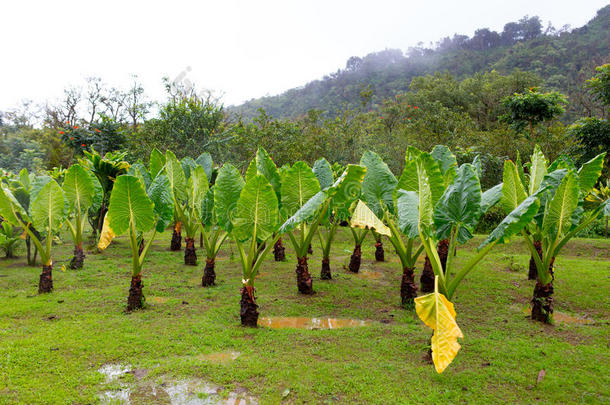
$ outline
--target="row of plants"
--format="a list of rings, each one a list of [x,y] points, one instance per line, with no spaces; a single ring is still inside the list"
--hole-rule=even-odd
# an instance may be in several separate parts
[[[599,154],[578,169],[570,159],[563,156],[550,164],[537,147],[528,163],[505,161],[502,183],[483,191],[481,185],[482,164],[478,158],[458,166],[456,157],[447,147],[438,145],[429,153],[410,146],[406,151],[403,171],[398,178],[376,152],[366,151],[358,163],[340,167],[320,158],[312,167],[301,161],[278,168],[266,150],[259,149],[243,174],[229,162],[217,168],[209,154],[180,160],[170,151],[152,150],[148,165],[139,162],[129,166],[118,153],[101,156],[94,152],[64,171],[48,174],[31,174],[26,171],[4,177],[0,194],[0,215],[5,223],[23,231],[42,258],[39,293],[52,291],[52,240],[67,227],[75,245],[71,268],[81,268],[84,262],[83,235],[87,217],[95,233],[101,227],[98,248],[106,249],[116,235],[128,235],[133,270],[126,308],[130,311],[144,307],[142,276],[145,260],[156,235],[174,224],[170,249],[181,250],[182,232],[185,236],[184,265],[197,265],[196,236],[205,248],[206,262],[202,277],[202,287],[215,285],[215,259],[224,242],[230,237],[237,247],[242,275],[240,308],[241,325],[255,327],[259,318],[254,281],[271,249],[277,261],[283,259],[282,237],[290,242],[296,254],[296,281],[298,293],[309,295],[315,292],[307,258],[313,241],[318,238],[322,252],[321,279],[331,279],[330,250],[339,225],[349,226],[355,242],[348,270],[359,272],[362,243],[368,232],[374,232],[378,255],[383,256],[383,236],[391,243],[400,260],[402,274],[400,292],[403,307],[415,310],[424,323],[434,330],[430,351],[437,371],[442,372],[451,362],[460,348],[457,338],[462,337],[452,299],[461,282],[495,246],[515,236],[523,238],[531,255],[536,283],[532,300],[532,319],[552,323],[554,262],[566,242],[603,215],[610,215],[610,199],[594,189],[602,170],[605,154]],[[458,247],[470,240],[482,216],[498,203],[505,215],[467,262],[459,267],[454,259]],[[415,262],[424,253],[426,259],[420,282],[424,295],[419,297],[415,277]]]

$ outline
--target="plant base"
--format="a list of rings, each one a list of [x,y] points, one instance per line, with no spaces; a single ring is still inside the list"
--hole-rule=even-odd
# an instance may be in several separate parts
[[[80,269],[82,268],[84,263],[85,255],[83,251],[82,246],[75,246],[73,256],[69,264],[69,268],[74,270],[75,269]]]
[[[255,302],[255,298],[254,294],[255,290],[253,286],[246,286],[241,288],[241,297],[240,304],[241,308],[240,312],[241,322],[242,326],[253,327],[257,327],[257,323],[259,314],[257,310],[258,306]]]
[[[384,250],[383,245],[381,241],[379,241],[375,243],[375,258],[377,262],[383,262],[385,261]]]
[[[215,280],[216,276],[214,268],[215,268],[215,260],[213,259],[208,259],[210,258],[206,259],[206,265],[204,269],[204,273],[202,279],[202,287],[206,287],[215,285]]]
[[[312,281],[311,276],[308,270],[307,257],[298,258],[298,263],[296,268],[297,282],[298,291],[303,294],[307,294],[309,295],[314,293],[312,285]]]
[[[308,249],[308,254],[311,254],[309,255],[313,254],[313,249],[311,244],[309,244]]]
[[[131,311],[142,308],[144,303],[143,289],[143,285],[141,275],[132,276],[131,283],[127,305],[127,311]]]
[[[332,278],[330,264],[330,259],[328,258],[323,258],[322,261],[322,265],[321,269],[320,278],[323,280],[331,280]]]
[[[449,240],[447,239],[443,239],[438,242],[437,250],[443,271],[447,270],[446,269],[447,258],[449,253]]]
[[[39,294],[52,292],[53,288],[52,271],[52,264],[47,266],[43,266],[41,275],[40,275],[38,292]]]
[[[278,239],[274,245],[274,250],[273,250],[275,262],[281,262],[286,260],[285,255],[285,248],[282,244],[282,240],[283,239],[279,238]]]
[[[417,296],[417,287],[414,281],[414,268],[406,267],[403,269],[403,273],[401,281],[401,302],[404,307],[410,308],[414,306],[414,300]]]
[[[529,263],[528,280],[536,280],[537,278],[537,269],[535,261],[533,256],[531,256],[530,259]],[[540,241],[534,241],[534,246],[537,252],[539,257],[542,259],[542,242]]]
[[[420,279],[420,286],[422,293],[429,293],[434,292],[434,285],[435,277],[433,269],[430,261],[428,255],[425,256],[424,267]]]
[[[360,268],[361,262],[361,247],[360,245],[356,245],[351,256],[349,265],[349,269],[351,272],[358,273]]]
[[[539,282],[537,282],[534,290],[532,302],[531,319],[545,323],[552,323],[553,305],[553,295],[554,291],[552,282],[546,285],[543,285]]]
[[[174,229],[172,235],[170,247],[171,252],[172,251],[177,251],[181,250],[181,244],[182,240],[181,236],[181,232]]]
[[[189,265],[193,266],[197,265],[197,257],[194,238],[187,237],[185,238],[186,244],[184,254],[184,261],[185,265]]]

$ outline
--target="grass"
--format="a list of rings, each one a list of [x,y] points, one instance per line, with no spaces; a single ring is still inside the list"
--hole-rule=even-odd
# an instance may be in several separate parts
[[[496,403],[500,402],[593,403],[610,401],[609,301],[610,281],[610,242],[606,240],[575,239],[556,261],[556,310],[594,320],[589,324],[558,324],[552,327],[531,322],[523,311],[532,295],[533,282],[526,280],[528,256],[521,241],[497,247],[461,285],[454,300],[458,322],[465,336],[458,356],[443,374],[438,375],[425,357],[431,333],[413,313],[400,308],[399,286],[401,271],[399,263],[386,242],[386,263],[374,263],[374,240],[368,236],[363,247],[362,269],[381,272],[381,278],[367,279],[342,269],[351,252],[351,234],[340,228],[331,260],[333,281],[319,281],[320,247],[316,244],[309,262],[314,281],[315,296],[299,296],[296,289],[294,254],[287,245],[287,262],[275,263],[269,257],[256,284],[260,316],[289,316],[355,318],[374,321],[370,327],[330,330],[250,329],[239,326],[240,270],[236,248],[225,244],[216,263],[217,286],[205,289],[199,286],[204,264],[204,253],[198,249],[200,266],[183,266],[183,253],[168,251],[170,232],[162,233],[155,243],[144,268],[144,293],[149,299],[145,309],[131,314],[124,313],[130,280],[128,240],[121,236],[103,253],[87,252],[84,270],[60,272],[59,268],[70,260],[72,248],[69,243],[55,247],[54,293],[37,296],[39,268],[25,267],[25,257],[0,261],[0,403],[86,404],[99,402],[99,394],[112,386],[96,369],[107,363],[120,363],[150,370],[145,379],[153,382],[164,376],[204,378],[229,390],[244,389],[264,403]],[[203,355],[228,351],[242,353],[235,361],[208,362]],[[457,263],[469,258],[480,237],[458,251]],[[545,376],[537,381],[541,370],[545,370]]]

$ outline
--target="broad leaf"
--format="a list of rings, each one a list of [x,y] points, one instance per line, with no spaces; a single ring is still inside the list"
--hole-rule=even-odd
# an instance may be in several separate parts
[[[213,160],[211,156],[208,152],[204,152],[196,159],[196,163],[201,166],[202,166],[205,172],[208,179],[208,180],[211,179],[214,166]]]
[[[413,191],[398,190],[398,194],[396,206],[397,206],[398,226],[401,232],[402,232],[410,239],[416,239],[419,235],[419,198],[417,192]]]
[[[64,195],[61,189],[55,180],[51,180],[42,187],[31,204],[31,216],[34,227],[41,231],[45,231],[49,234],[58,230],[65,217],[65,204]]]
[[[244,182],[238,170],[232,165],[227,163],[223,165],[218,174],[215,185],[214,200],[214,212],[217,220],[217,224],[226,231],[230,232],[232,228],[231,219],[235,210],[241,191],[244,186]]]
[[[464,337],[455,319],[456,313],[453,304],[442,294],[438,292],[437,283],[435,281],[435,292],[414,299],[416,312],[421,320],[429,327],[435,331],[431,340],[432,357],[437,373],[441,374],[453,360],[461,347],[456,339]]]
[[[506,213],[512,212],[522,201],[526,199],[527,195],[518,173],[516,165],[511,160],[506,160],[504,164],[503,181],[501,204]]]
[[[481,199],[481,210],[484,215],[489,209],[497,204],[501,200],[503,184],[501,183],[483,192]]]
[[[104,218],[102,229],[99,240],[98,245],[98,249],[104,250],[108,247],[115,236],[114,232],[110,226],[109,221],[108,214]]]
[[[160,151],[155,148],[151,151],[149,165],[150,175],[153,180],[163,168],[165,164],[165,157]]]
[[[364,229],[371,229],[378,233],[382,235],[391,236],[391,232],[389,228],[371,211],[363,201],[359,200],[353,213],[350,224],[352,228],[353,227]]]
[[[30,197],[29,202],[30,200],[30,204],[36,199],[38,194],[46,184],[52,181],[54,181],[51,176],[45,175],[40,175],[34,177],[31,184]]]
[[[278,232],[283,234],[291,231],[297,228],[302,223],[312,220],[320,208],[328,198],[326,191],[320,191],[310,199],[298,210],[289,218],[282,225],[279,229]]]
[[[584,196],[588,195],[594,187],[601,174],[603,168],[604,162],[604,158],[606,153],[601,153],[592,159],[582,165],[582,167],[578,170],[578,174],[580,193]]]
[[[191,171],[191,175],[188,180],[187,185],[188,207],[191,212],[196,212],[198,218],[201,216],[201,208],[203,199],[209,188],[208,181],[204,170],[202,166],[197,166]]]
[[[536,145],[533,153],[531,157],[530,172],[528,188],[528,195],[532,195],[537,191],[541,184],[544,177],[547,173],[547,162],[545,158],[538,145]]]
[[[383,217],[383,213],[386,207],[393,212],[393,194],[398,181],[387,165],[378,154],[370,151],[366,151],[361,158],[360,165],[366,167],[366,172],[362,184],[362,198],[377,217]]]
[[[366,168],[359,165],[352,165],[350,164],[337,182],[327,189],[328,193],[332,198],[331,203],[331,210],[334,212],[336,220],[346,220],[350,215],[349,210],[352,205],[360,196],[362,183],[366,173]]]
[[[281,181],[278,169],[277,168],[271,157],[264,148],[258,148],[256,156],[256,165],[258,172],[264,176],[269,182],[273,188],[279,201],[280,197],[281,185]]]
[[[186,198],[186,177],[182,166],[174,154],[174,153],[168,150],[166,153],[166,163],[165,168],[166,174],[170,182],[171,187],[176,199],[179,201],[184,201]]]
[[[82,213],[88,209],[92,205],[95,191],[94,185],[92,179],[84,168],[78,164],[74,164],[66,171],[64,179],[63,188],[65,199],[67,200],[70,210],[75,209]]]
[[[160,174],[155,177],[147,191],[147,193],[154,205],[153,211],[157,217],[157,221],[156,228],[157,232],[162,232],[170,225],[173,220],[174,212],[174,202],[170,182],[166,175]]]
[[[481,208],[481,201],[482,195],[479,180],[474,166],[470,164],[464,164],[458,170],[453,183],[447,189],[436,206],[434,212],[434,222],[437,240],[449,239],[453,229],[457,229],[457,241],[462,244],[465,243],[473,237],[474,229],[482,213]]]
[[[21,218],[21,219],[27,222],[27,216],[24,209],[21,205],[12,194],[10,190],[0,185],[0,216],[5,220],[15,226],[19,226],[20,222],[17,217],[17,213]]]
[[[137,162],[129,167],[127,174],[136,176],[140,179],[146,188],[150,187],[151,179],[150,174],[146,168],[141,162]]]
[[[201,221],[203,225],[208,227],[215,224],[214,211],[214,194],[215,186],[212,186],[207,193],[206,193],[202,202],[201,211]]]
[[[572,224],[571,218],[574,211],[578,206],[579,198],[578,178],[574,172],[570,171],[563,178],[548,206],[545,211],[542,227],[545,234],[556,236],[565,234],[569,229]]]
[[[540,189],[538,193],[528,197],[518,206],[504,218],[498,226],[493,230],[479,247],[480,249],[491,243],[503,243],[509,240],[514,235],[522,230],[535,216],[540,206],[539,197],[540,191],[545,189]]]
[[[251,238],[255,235],[257,240],[264,241],[270,237],[277,229],[278,214],[278,202],[274,189],[263,175],[258,174],[248,180],[241,191],[237,204],[233,221],[233,233],[237,240],[245,241]]]
[[[442,175],[444,179],[445,186],[448,186],[453,180],[456,174],[457,168],[457,160],[454,154],[450,150],[447,146],[443,145],[436,145],[433,149],[430,154],[437,162],[439,166]]]
[[[305,162],[300,161],[295,163],[283,176],[281,182],[281,203],[283,215],[287,217],[295,214],[306,202],[320,191],[320,186],[316,177],[312,170]]]
[[[312,169],[318,180],[321,188],[323,190],[331,186],[334,181],[334,177],[333,172],[331,166],[328,161],[324,158],[320,158],[314,162],[313,169]]]
[[[152,229],[155,224],[155,215],[152,202],[146,193],[143,185],[137,177],[128,175],[121,175],[115,181],[109,204],[108,214],[109,225],[116,235],[124,234],[132,223],[136,231],[141,232],[146,232]]]
[[[185,179],[188,181],[192,174],[192,172],[198,165],[193,158],[187,156],[180,161],[180,163],[183,169],[185,175]]]

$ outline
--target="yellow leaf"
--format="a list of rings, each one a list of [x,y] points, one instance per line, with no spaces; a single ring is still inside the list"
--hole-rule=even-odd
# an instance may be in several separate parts
[[[104,219],[103,226],[98,244],[98,248],[102,250],[103,250],[108,247],[115,235],[109,224],[108,215],[106,215]]]
[[[66,271],[66,266],[64,265],[62,265],[60,269],[63,273],[64,272]]]
[[[434,334],[431,340],[433,362],[438,373],[442,373],[448,365],[452,362],[460,348],[457,338],[463,338],[463,335],[455,320],[456,314],[453,304],[442,294],[438,292],[438,275],[435,279],[435,292],[419,297],[415,299],[415,308],[417,313],[420,318],[426,325],[434,330]]]
[[[351,226],[364,229],[374,229],[377,233],[388,236],[391,236],[391,232],[389,228],[368,208],[364,202],[358,201],[357,205],[352,215],[351,222]]]

